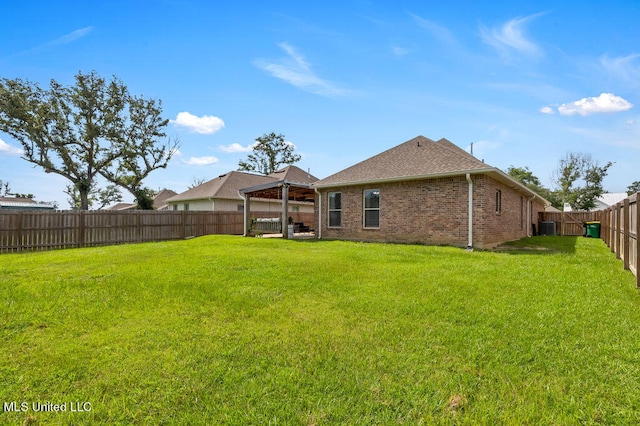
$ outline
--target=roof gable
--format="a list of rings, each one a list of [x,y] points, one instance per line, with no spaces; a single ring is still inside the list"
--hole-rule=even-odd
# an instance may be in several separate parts
[[[290,165],[267,176],[272,177],[277,180],[281,180],[293,183],[312,183],[318,180],[316,177],[294,165]]]
[[[418,136],[326,178],[315,182],[313,186],[327,186],[343,184],[353,184],[377,181],[410,179],[415,178],[494,169],[444,138],[436,142],[423,136]]]

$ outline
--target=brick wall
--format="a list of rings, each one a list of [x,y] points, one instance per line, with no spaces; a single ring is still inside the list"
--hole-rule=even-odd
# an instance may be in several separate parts
[[[367,241],[417,243],[466,247],[468,242],[468,183],[464,176],[371,185],[342,187],[322,190],[322,238]],[[488,247],[500,242],[522,238],[532,226],[527,221],[527,197],[484,175],[472,176],[474,187],[474,247]],[[380,189],[380,229],[365,229],[363,225],[363,192],[367,189]],[[328,192],[342,192],[342,225],[338,228],[328,228]],[[502,209],[498,214],[495,210],[495,192],[501,190]],[[536,222],[540,207],[533,212],[530,221]]]
[[[515,191],[509,187],[485,175],[474,178],[474,202],[477,197],[481,207],[474,211],[474,244],[480,247],[490,247],[503,242],[523,238],[531,233],[531,224],[537,224],[538,212],[543,210],[544,206],[538,202],[533,202],[531,207],[532,211],[528,215],[529,196]],[[496,191],[501,193],[501,207],[499,212],[496,211]]]

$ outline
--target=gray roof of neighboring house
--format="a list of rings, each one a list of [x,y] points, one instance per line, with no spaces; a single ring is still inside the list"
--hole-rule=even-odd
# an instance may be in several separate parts
[[[345,184],[367,183],[376,181],[403,180],[418,177],[425,177],[450,174],[455,173],[487,171],[494,168],[484,163],[446,139],[441,139],[436,142],[423,136],[419,136],[414,138],[321,180],[314,183],[315,187],[334,186]]]
[[[155,209],[160,210],[167,208],[167,200],[172,197],[178,195],[175,191],[168,189],[162,189],[153,199],[153,204]]]
[[[105,209],[106,210],[113,210],[117,211],[130,210],[135,209],[136,205],[135,203],[117,203]]]
[[[0,197],[0,208],[13,209],[33,209],[55,210],[55,205],[51,203],[39,203],[32,199],[28,198],[2,197]]]
[[[154,196],[153,201],[153,205],[154,209],[159,210],[163,210],[167,208],[166,200],[178,194],[175,191],[167,189],[163,189]],[[135,203],[117,203],[105,209],[106,210],[115,210],[119,211],[128,210],[132,210],[136,208],[137,204]]]
[[[238,193],[239,189],[270,182],[274,179],[266,176],[236,171],[231,171],[177,195],[164,201],[168,203],[181,201],[216,198],[241,199]]]
[[[285,180],[289,182],[306,183],[311,183],[318,179],[296,166],[288,166],[267,176],[244,172],[236,171],[232,171],[218,177],[170,198],[164,201],[168,203],[173,202],[192,200],[218,198],[234,199],[241,200],[238,191],[244,188],[248,188],[281,180]]]
[[[385,151],[312,184],[315,188],[328,188],[349,185],[368,184],[419,179],[433,178],[456,175],[485,173],[518,191],[534,195],[547,205],[551,203],[498,169],[483,162],[444,138],[437,141],[432,140],[423,136],[418,136],[410,140]]]
[[[627,193],[605,193],[596,198],[608,207],[616,204],[621,201],[622,201],[628,197]]]

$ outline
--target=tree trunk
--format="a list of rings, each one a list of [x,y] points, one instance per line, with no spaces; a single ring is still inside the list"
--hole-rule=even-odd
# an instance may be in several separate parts
[[[79,189],[80,199],[80,210],[88,210],[89,208],[89,190],[83,189]]]

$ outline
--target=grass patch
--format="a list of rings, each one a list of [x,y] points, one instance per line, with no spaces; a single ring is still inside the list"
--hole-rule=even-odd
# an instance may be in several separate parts
[[[66,412],[0,412],[0,423],[155,424],[566,424],[585,423],[630,424],[640,422],[640,299],[634,287],[635,279],[598,239],[540,236],[515,243],[516,250],[468,252],[457,248],[327,241],[307,241],[211,236],[192,240],[0,256],[0,402],[68,403]],[[69,412],[72,402],[91,402],[91,411]]]

